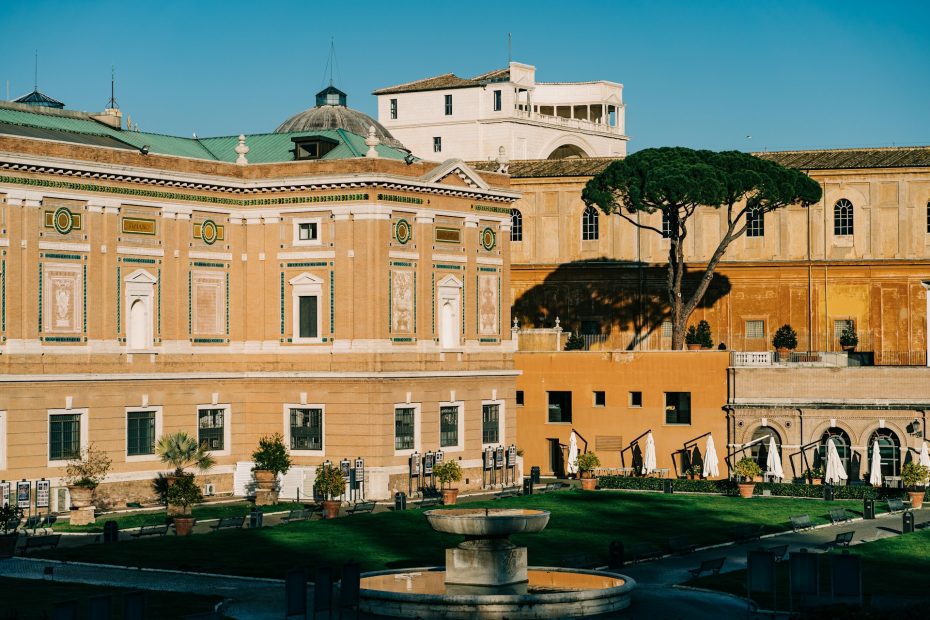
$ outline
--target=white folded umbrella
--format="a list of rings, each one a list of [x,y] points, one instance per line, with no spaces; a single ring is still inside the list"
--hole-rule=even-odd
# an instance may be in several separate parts
[[[776,444],[774,436],[770,435],[766,467],[768,472],[771,476],[780,480],[784,478],[784,474],[780,456]]]
[[[568,454],[567,473],[572,474],[577,473],[578,446],[575,432],[573,430],[570,435]]]
[[[643,459],[643,473],[646,474],[653,473],[656,469],[657,465],[656,458],[656,449],[654,439],[652,434],[650,431],[647,436],[645,453]]]
[[[882,484],[881,465],[881,460],[878,439],[873,440],[869,482],[874,486],[879,486]]]
[[[827,442],[827,461],[825,481],[832,484],[838,483],[842,480],[846,480],[848,477],[844,469],[833,439],[831,437]]]
[[[719,477],[719,461],[716,453],[714,441],[712,435],[708,435],[704,458],[704,462],[702,470],[702,476],[705,478],[714,478]]]
[[[930,467],[930,454],[928,454],[928,447],[926,441],[922,443],[919,458],[919,464],[926,467]]]

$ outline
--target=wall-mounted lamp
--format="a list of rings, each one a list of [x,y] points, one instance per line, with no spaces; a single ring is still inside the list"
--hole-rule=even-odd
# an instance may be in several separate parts
[[[140,149],[140,154],[145,155],[149,154],[150,146],[148,145],[143,145]]]

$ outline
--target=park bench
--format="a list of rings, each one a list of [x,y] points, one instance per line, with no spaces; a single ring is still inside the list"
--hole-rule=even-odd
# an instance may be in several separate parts
[[[852,519],[851,515],[843,508],[837,509],[831,509],[829,512],[829,517],[833,525],[848,522]]]
[[[346,511],[349,515],[365,513],[373,513],[376,505],[374,501],[357,501]]]
[[[811,521],[809,515],[805,514],[804,515],[792,516],[789,517],[793,531],[796,533],[801,531],[813,529],[814,525]]]
[[[15,533],[21,525],[21,520],[18,516],[8,520],[5,525],[5,530],[9,533]]]
[[[282,523],[287,524],[296,521],[310,520],[312,514],[310,509],[306,508],[301,508],[299,509],[293,509],[289,511],[288,515],[287,515],[281,519]]]
[[[692,552],[699,548],[697,544],[693,543],[687,535],[680,535],[668,538],[668,546],[672,553],[680,555],[684,555]]]
[[[730,528],[730,532],[735,542],[741,543],[753,541],[761,537],[764,529],[762,525],[756,524],[744,524]]]
[[[661,549],[652,543],[644,542],[634,544],[631,550],[632,557],[634,562],[638,562],[647,560],[660,558],[663,554]]]
[[[718,575],[723,566],[725,561],[725,557],[720,557],[702,561],[699,567],[693,569],[689,569],[689,571],[694,578],[700,577],[703,573],[707,572],[713,575]]]
[[[168,524],[155,524],[151,525],[144,525],[130,535],[134,538],[138,538],[150,536],[165,536],[169,528]]]
[[[514,497],[521,495],[521,488],[516,486],[504,488],[495,494],[494,499],[502,499]]]
[[[57,515],[35,515],[27,518],[22,527],[23,531],[31,530],[34,535],[36,531],[40,529],[45,533],[50,529],[57,519]]]
[[[554,491],[558,491],[564,488],[570,486],[563,482],[551,482],[546,484],[544,488],[541,492],[546,493]]]
[[[834,540],[823,544],[823,548],[827,549],[839,547],[848,547],[852,541],[854,536],[854,530],[837,534]]]
[[[417,507],[422,508],[434,506],[439,506],[443,505],[442,497],[428,496],[429,497],[424,497],[417,503]]]
[[[765,547],[764,550],[772,553],[775,557],[775,562],[780,562],[784,560],[788,552],[788,544],[783,544],[769,547]]]
[[[26,538],[26,543],[23,549],[23,556],[29,551],[36,549],[48,548],[53,549],[57,547],[61,538],[61,534],[53,534],[51,535],[47,535],[31,536]]]
[[[887,501],[888,512],[891,513],[902,512],[906,510],[903,500],[900,498],[888,498]]]
[[[217,524],[210,526],[214,531],[218,531],[222,529],[238,529],[243,527],[246,518],[244,514],[243,516],[222,517]]]

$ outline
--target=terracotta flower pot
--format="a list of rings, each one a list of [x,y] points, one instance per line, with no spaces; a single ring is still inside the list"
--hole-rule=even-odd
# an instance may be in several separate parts
[[[911,501],[911,505],[912,509],[921,509],[924,501],[925,491],[907,491]]]
[[[739,483],[738,486],[740,496],[747,499],[752,498],[755,484],[753,483]]]
[[[177,516],[173,518],[177,536],[187,536],[191,535],[194,523],[194,519],[192,517],[182,516]]]
[[[324,514],[324,519],[334,519],[338,517],[341,505],[341,502],[337,500],[324,500],[320,503],[322,503]]]
[[[843,345],[842,347],[844,351],[848,352],[852,352],[855,351],[856,345]]]
[[[447,489],[442,489],[443,505],[455,505],[459,491],[457,488],[449,488]]]
[[[687,345],[688,349],[692,351],[699,350],[703,347],[698,343],[691,343]]]
[[[777,352],[779,361],[784,362],[788,361],[790,357],[790,350],[786,348],[777,348],[776,351]]]
[[[94,489],[81,486],[68,486],[71,500],[71,508],[74,509],[86,508],[92,505],[94,493]]]
[[[273,471],[267,470],[254,470],[254,474],[258,488],[265,490],[273,490],[276,480],[276,475]]]
[[[821,485],[822,483],[822,479],[820,478],[812,478],[811,480],[811,484],[814,485]]]
[[[590,477],[592,478],[581,478],[581,484],[582,490],[588,491],[592,491],[596,489],[597,483],[597,478]]]

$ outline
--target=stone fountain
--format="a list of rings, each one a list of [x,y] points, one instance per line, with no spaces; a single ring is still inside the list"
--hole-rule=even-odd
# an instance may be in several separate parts
[[[526,548],[514,545],[509,539],[510,534],[540,532],[549,523],[549,511],[518,509],[455,509],[427,511],[425,515],[434,531],[465,536],[465,540],[455,547],[446,549],[446,567],[427,567],[368,573],[361,578],[360,603],[361,610],[374,615],[405,618],[486,619],[522,619],[582,617],[612,612],[628,607],[635,582],[626,576],[606,572],[546,567],[528,567]]]

